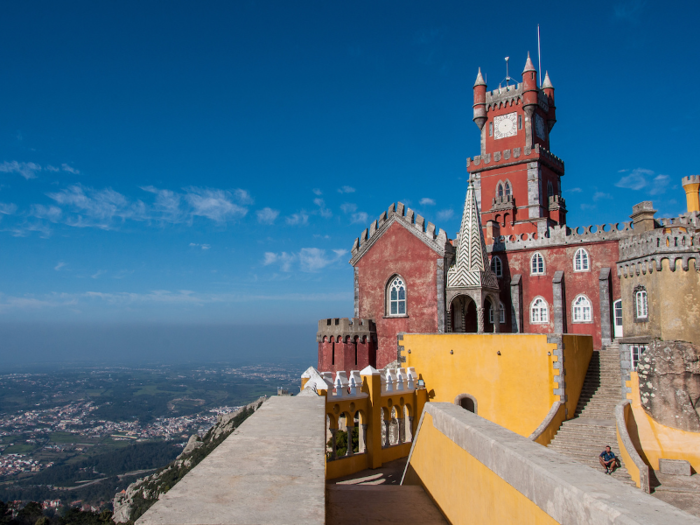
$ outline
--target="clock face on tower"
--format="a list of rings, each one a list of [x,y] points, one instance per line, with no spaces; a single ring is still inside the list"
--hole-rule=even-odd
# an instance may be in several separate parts
[[[499,139],[514,136],[517,134],[517,113],[515,112],[504,115],[494,117],[494,125],[495,131],[494,135],[495,139]]]
[[[535,114],[535,128],[537,137],[544,140],[546,138],[545,135],[545,125],[544,120],[539,114]]]

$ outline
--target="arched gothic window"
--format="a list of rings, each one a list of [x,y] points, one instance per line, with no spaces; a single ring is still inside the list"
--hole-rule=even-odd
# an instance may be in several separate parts
[[[640,286],[635,288],[635,309],[636,319],[640,320],[644,320],[648,319],[648,308],[647,291],[642,287]]]
[[[502,262],[499,256],[493,256],[491,260],[491,269],[497,277],[501,278],[503,274],[502,267]]]
[[[406,287],[403,279],[399,276],[395,276],[390,282],[387,289],[387,314],[390,316],[401,316],[406,315]]]
[[[502,184],[499,181],[497,188],[497,196],[499,197],[503,197],[504,193],[504,189]]]
[[[545,300],[541,297],[537,297],[531,304],[530,313],[530,322],[533,324],[549,323],[548,306]]]
[[[588,252],[584,248],[580,248],[575,252],[574,261],[574,272],[583,272],[590,271],[590,267],[589,256]]]
[[[545,275],[545,270],[544,259],[542,255],[538,251],[531,257],[531,275]]]
[[[511,187],[509,182],[507,181],[506,180],[505,187],[505,196],[510,196],[512,192],[511,191]]]
[[[504,325],[505,321],[505,309],[503,303],[499,303],[499,310],[498,308],[499,316],[499,323]],[[489,308],[489,322],[494,325],[494,309],[492,305]]]
[[[573,321],[576,323],[583,323],[592,321],[592,309],[590,300],[584,295],[579,295],[574,299],[573,306]]]

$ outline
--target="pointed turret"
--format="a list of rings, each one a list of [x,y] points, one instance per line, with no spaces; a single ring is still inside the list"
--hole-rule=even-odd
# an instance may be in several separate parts
[[[547,71],[546,71],[544,80],[541,87],[542,90],[547,97],[548,101],[549,109],[547,117],[547,121],[550,132],[556,122],[556,109],[554,99],[554,89]]]
[[[523,75],[527,72],[535,72],[536,70],[531,60],[529,52],[528,53],[525,68],[523,71]]]
[[[547,73],[546,71],[544,80],[541,87],[546,90],[547,89],[551,89],[553,90],[554,88],[549,77],[548,72]]]
[[[486,86],[486,84],[483,78],[482,73],[480,67],[478,69],[478,74],[475,82],[474,87],[484,85],[482,86]]]
[[[486,246],[481,225],[480,215],[473,183],[470,179],[466,196],[460,231],[455,264],[448,270],[447,287],[485,287],[498,289],[497,280],[488,263]]]
[[[486,91],[487,86],[482,76],[481,71],[479,67],[477,78],[473,88],[474,103],[473,108],[473,120],[481,131],[487,119],[486,104],[485,105]]]

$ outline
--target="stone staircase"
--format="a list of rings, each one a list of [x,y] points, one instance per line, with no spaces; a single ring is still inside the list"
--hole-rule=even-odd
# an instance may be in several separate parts
[[[615,417],[615,407],[621,400],[621,377],[619,351],[619,344],[613,343],[600,352],[593,352],[574,418],[564,422],[548,447],[586,465],[603,472],[598,459],[606,445],[610,445],[613,451],[620,460],[622,465],[610,476],[632,486],[635,486],[620,457],[616,434]]]

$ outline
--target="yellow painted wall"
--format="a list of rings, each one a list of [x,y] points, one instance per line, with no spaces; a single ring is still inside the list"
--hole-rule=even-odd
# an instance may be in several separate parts
[[[562,422],[566,420],[566,405],[562,404],[559,407],[555,415],[541,434],[534,439],[534,441],[544,446],[546,446],[552,441],[559,429]]]
[[[520,525],[549,525],[558,523],[526,497],[439,431],[433,425],[432,416],[426,413],[417,438],[404,484],[418,484],[423,486],[452,524],[499,524],[516,523]]]
[[[406,366],[413,367],[426,384],[431,401],[452,403],[459,394],[467,393],[477,399],[477,414],[527,438],[543,422],[554,402],[560,398],[552,392],[558,385],[558,372],[552,365],[558,358],[553,354],[557,344],[547,343],[547,336],[543,334],[404,334],[403,343]],[[571,336],[564,338],[567,372],[569,417],[573,417],[580,390],[592,352],[592,341],[590,336]],[[575,384],[579,384],[577,392],[573,392]]]
[[[671,428],[657,422],[643,410],[640,398],[638,373],[630,372],[631,380],[627,383],[631,388],[631,403],[633,416],[628,423],[628,432],[640,455],[653,469],[659,470],[659,458],[688,460],[696,472],[700,472],[700,433],[689,432]]]
[[[695,261],[689,260],[689,271],[683,271],[681,261],[676,261],[675,271],[670,270],[668,258],[662,261],[662,270],[624,277],[620,280],[622,298],[624,333],[625,337],[650,336],[666,340],[681,340],[700,344],[700,272],[695,271]],[[638,323],[634,321],[634,288],[638,285],[644,285],[648,293],[649,322]]]

